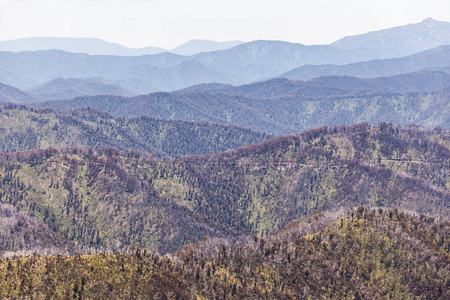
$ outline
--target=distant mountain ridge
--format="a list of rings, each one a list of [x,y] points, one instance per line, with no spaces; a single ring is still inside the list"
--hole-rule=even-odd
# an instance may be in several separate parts
[[[116,95],[129,97],[131,96],[135,96],[136,94],[122,87],[116,85],[105,83],[95,79],[61,78],[57,78],[55,79],[26,91],[41,100],[62,100],[88,95]],[[22,102],[21,100],[16,102]]]
[[[251,44],[244,44],[231,49],[208,53],[204,53],[190,57],[166,53],[154,55],[131,57],[109,56],[92,56],[84,54],[76,54],[54,50],[33,52],[0,52],[0,82],[23,89],[29,89],[57,78],[95,78],[106,83],[117,85],[139,94],[160,91],[171,91],[186,88],[196,84],[217,82],[237,85],[244,84],[263,77],[284,77],[297,80],[302,80],[331,75],[342,75],[358,77],[372,77],[389,76],[427,69],[450,68],[449,53],[450,46],[444,46],[407,57],[387,60],[378,60],[342,65],[310,65],[291,70],[280,75],[282,71],[288,69],[291,64],[301,64],[313,61],[317,63],[323,51],[328,52],[331,48],[325,47],[318,49],[305,46],[280,42],[268,42],[262,41]],[[341,59],[334,49],[321,59]],[[348,51],[346,60],[360,60]],[[306,58],[301,58],[304,52]]]
[[[241,41],[218,42],[210,40],[198,40],[194,39],[187,42],[169,51],[172,53],[181,55],[185,55],[189,56],[204,52],[209,52],[223,50],[231,48],[239,45],[245,43]]]
[[[59,50],[75,53],[83,53],[91,55],[137,56],[159,54],[165,52],[170,52],[176,54],[189,56],[204,52],[223,50],[236,46],[244,42],[238,41],[218,42],[210,40],[191,40],[171,50],[155,47],[131,48],[115,43],[108,42],[101,39],[95,38],[65,37],[31,37],[12,40],[0,41],[0,51],[20,52],[23,51]]]
[[[308,65],[297,68],[278,76],[288,78],[294,80],[306,80],[318,77],[329,76],[349,76],[365,78],[370,78],[399,75],[406,73],[414,72],[426,69],[438,70],[440,69],[444,70],[450,67],[450,46],[440,46],[440,47],[425,51],[412,55],[399,58],[386,59],[382,60],[374,60],[344,65]]]
[[[243,43],[238,41],[221,43],[202,40],[193,40],[181,46],[176,52],[186,54],[182,55],[167,52],[149,55],[131,56],[103,55],[91,55],[80,53],[72,53],[59,50],[50,50],[15,52],[0,52],[0,82],[26,90],[57,78],[95,78],[103,82],[120,86],[137,94],[143,94],[161,91],[168,92],[203,83],[221,83],[239,85],[280,77],[298,80],[305,80],[317,77],[334,75],[360,77],[372,77],[391,76],[428,69],[433,70],[444,70],[450,67],[448,48],[450,43],[450,23],[428,19],[418,24],[412,24],[370,33],[337,41],[331,45],[305,45],[280,41],[261,40]],[[86,49],[94,47],[100,50],[111,46],[116,48],[121,46],[94,39],[81,39],[78,47],[82,47],[86,41]],[[49,39],[49,43],[56,43],[65,39]],[[78,39],[68,39],[73,45]],[[405,36],[405,41],[398,36]],[[377,44],[380,39],[384,42]]]
[[[13,52],[28,51],[53,50],[60,50],[75,53],[83,53],[93,55],[105,55],[134,56],[156,54],[167,51],[164,49],[155,47],[135,48],[128,48],[117,43],[112,43],[96,38],[80,38],[58,37],[29,37],[31,38],[26,38],[4,41],[0,41],[0,51],[9,51]]]
[[[30,94],[8,85],[0,83],[0,102],[15,102],[28,104],[30,103],[39,101],[39,99]]]
[[[316,45],[310,46],[280,41],[271,41],[259,40],[240,45],[226,50],[198,54],[193,57],[207,67],[215,70],[219,70],[240,79],[242,83],[247,83],[264,78],[269,78],[281,74],[283,70],[287,71],[294,66],[300,66],[310,64],[316,64],[318,65],[331,63],[340,64],[346,64],[352,62],[366,61],[374,58],[372,54],[368,55],[362,51],[346,50],[342,50],[326,45]]]
[[[398,57],[413,54],[444,45],[450,45],[450,22],[437,21],[431,18],[427,18],[421,22],[367,33],[343,38],[329,45],[341,49],[353,50],[358,49],[372,49],[385,52],[385,57]]]
[[[327,76],[310,79],[306,81],[296,81],[285,78],[277,78],[245,85],[235,86],[228,84],[201,84],[177,91],[176,92],[181,93],[199,91],[214,93],[220,93],[230,95],[235,95],[253,98],[261,98],[265,99],[269,98],[290,97],[310,97],[315,98],[327,96],[333,96],[338,97],[351,91],[383,91],[404,93],[423,92],[432,92],[440,90],[450,85],[450,72],[426,70],[387,77],[362,78],[347,76]],[[325,88],[329,89],[326,96],[323,91]]]
[[[399,26],[347,37],[338,40],[328,45],[342,50],[371,49],[380,52],[380,58],[388,58],[408,55],[444,45],[450,44],[450,22],[438,21],[432,18],[427,18],[421,22]],[[53,49],[76,53],[84,53],[94,55],[136,56],[157,54],[167,52],[181,55],[190,56],[203,52],[210,52],[228,49],[245,43],[241,41],[216,42],[212,40],[198,39],[193,39],[170,50],[156,47],[129,48],[119,44],[109,42],[96,38],[64,37],[32,37],[13,40],[0,41],[0,51],[28,51],[49,50]],[[371,55],[375,54],[373,50]]]
[[[72,100],[43,102],[32,105],[42,107],[71,108],[89,107],[104,110],[114,115],[124,117],[149,116],[157,118],[215,122],[226,124],[233,124],[276,135],[284,135],[327,124],[336,125],[352,124],[364,122],[377,123],[383,121],[405,124],[416,124],[430,127],[439,126],[450,128],[450,104],[448,100],[450,93],[450,75],[444,72],[434,71],[424,71],[389,77],[367,79],[334,76],[318,78],[303,82],[279,78],[247,85],[237,86],[218,84],[205,84],[169,93],[154,93],[132,97],[108,96],[80,97]]]
[[[0,82],[22,89],[28,89],[59,77],[66,78],[96,78],[101,81],[121,86],[137,94],[143,94],[161,91],[171,91],[186,88],[192,85],[214,82],[241,85],[276,77],[285,77],[297,80],[305,80],[317,77],[333,75],[341,75],[359,77],[371,77],[390,76],[427,69],[449,68],[448,55],[445,51],[446,47],[441,45],[450,43],[447,38],[450,34],[449,23],[432,20],[427,20],[418,24],[413,24],[369,34],[363,37],[346,38],[354,46],[345,46],[343,41],[338,41],[333,45],[313,45],[309,46],[281,41],[269,41],[261,40],[244,43],[236,42],[222,43],[200,40],[190,41],[180,48],[192,52],[179,55],[167,52],[150,55],[133,56],[91,55],[65,52],[57,50],[14,52],[0,52]],[[399,31],[413,41],[409,47],[407,42],[388,45],[381,49],[379,45],[370,46],[373,35],[396,41],[401,39],[395,37]],[[418,50],[427,49],[434,46],[440,47],[416,54]],[[414,54],[408,57],[397,58],[401,53]],[[88,40],[90,42],[103,43],[97,40]],[[203,51],[202,53],[192,54],[197,51]],[[188,50],[192,48],[199,50]]]

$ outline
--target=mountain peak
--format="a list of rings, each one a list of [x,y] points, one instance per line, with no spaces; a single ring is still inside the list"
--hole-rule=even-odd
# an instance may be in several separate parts
[[[421,22],[424,23],[434,23],[438,22],[438,21],[430,17],[425,19]]]
[[[200,39],[193,39],[171,50],[172,53],[183,55],[194,55],[203,52],[219,51],[235,47],[243,43],[242,41],[237,41],[219,42],[210,40]]]
[[[371,32],[364,34],[347,37],[330,44],[333,46],[340,49],[352,50],[364,48],[382,50],[384,57],[399,57],[409,55],[444,45],[450,44],[450,22],[439,21],[429,17],[420,22]]]
[[[440,22],[430,17],[425,19],[422,22],[422,24],[429,27],[433,27],[439,24]]]

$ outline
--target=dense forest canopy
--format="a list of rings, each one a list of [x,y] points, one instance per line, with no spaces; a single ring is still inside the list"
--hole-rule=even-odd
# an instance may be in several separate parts
[[[174,254],[163,257],[144,249],[134,248],[125,253],[64,256],[33,256],[25,258],[6,258],[0,261],[0,297],[39,298],[95,298],[140,299],[144,298],[173,299],[321,299],[445,299],[449,297],[450,277],[448,266],[450,262],[450,222],[421,215],[416,215],[395,209],[366,209],[359,207],[351,209],[316,214],[304,221],[293,223],[274,235],[264,238],[251,238],[234,243],[221,239],[210,239],[185,247]]]
[[[192,41],[169,52],[154,48],[132,49],[95,39],[39,38],[3,41],[0,46],[31,51],[0,52],[0,299],[396,299],[450,299],[450,45],[450,24],[429,18],[422,22],[344,38],[329,45],[305,45],[280,41],[231,42]],[[79,49],[73,53],[60,50]]]
[[[450,132],[441,129],[429,130],[419,127],[398,127],[385,122],[376,127],[364,124],[354,126],[324,127],[295,135],[276,138],[223,153],[201,156],[189,156],[176,159],[156,159],[135,151],[122,152],[115,148],[102,148],[96,151],[91,148],[68,148],[24,151],[0,154],[0,202],[13,206],[50,229],[80,251],[94,248],[115,250],[124,249],[133,244],[158,250],[162,253],[176,250],[183,245],[201,240],[206,236],[235,239],[243,235],[267,236],[284,227],[290,222],[312,214],[317,211],[362,205],[370,207],[396,206],[400,208],[436,216],[449,216]],[[12,245],[7,243],[1,250],[8,251],[21,250],[23,244]]]

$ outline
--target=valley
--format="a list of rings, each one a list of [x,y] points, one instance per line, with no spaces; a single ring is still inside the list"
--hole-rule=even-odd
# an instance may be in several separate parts
[[[38,37],[0,41],[0,299],[449,299],[450,282],[450,23],[429,18],[424,21],[346,37],[324,45],[306,45],[278,40],[222,40],[194,39],[174,47],[128,47],[98,38]]]

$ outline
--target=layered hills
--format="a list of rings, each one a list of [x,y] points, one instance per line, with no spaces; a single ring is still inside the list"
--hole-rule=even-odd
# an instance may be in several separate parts
[[[128,48],[120,44],[107,42],[103,40],[95,38],[43,37],[32,37],[13,40],[1,41],[0,44],[0,51],[9,51],[14,52],[29,51],[52,50],[60,50],[75,53],[84,53],[92,55],[109,55],[130,56],[154,54],[165,52],[165,50],[157,47],[148,47],[137,49]]]
[[[137,95],[136,94],[120,86],[106,83],[93,79],[62,78],[57,78],[55,79],[28,90],[27,91],[28,93],[33,95],[41,101],[46,100],[60,100],[69,99],[82,96],[97,95],[108,95],[131,96]],[[6,102],[20,102],[25,103],[22,101],[17,101],[13,98]]]
[[[133,48],[129,48],[119,44],[107,42],[103,40],[95,38],[39,37],[32,37],[13,40],[0,41],[0,51],[20,52],[23,51],[59,50],[75,53],[82,53],[94,55],[137,56],[159,54],[165,52],[169,52],[181,55],[193,55],[198,53],[222,50],[236,46],[244,42],[239,41],[219,42],[208,40],[191,40],[171,50],[155,47]]]
[[[432,131],[417,127],[400,128],[383,122],[376,128],[366,124],[350,127],[326,127],[291,136],[277,138],[235,150],[207,156],[189,156],[174,160],[157,160],[141,157],[139,153],[131,152],[125,155],[112,148],[101,149],[97,152],[81,148],[39,150],[2,154],[0,179],[1,187],[0,202],[11,205],[41,222],[82,252],[93,248],[119,251],[133,244],[155,249],[163,253],[179,249],[183,245],[201,240],[206,236],[233,239],[248,235],[267,236],[291,222],[319,211],[362,205],[372,207],[394,206],[416,212],[439,216],[448,216],[450,196],[449,187],[450,132],[439,129]],[[25,249],[4,247],[3,251],[24,250],[41,251],[37,248]],[[49,244],[46,248],[55,248],[55,244]]]
[[[387,57],[403,56],[416,53],[443,45],[450,45],[450,23],[435,20],[431,18],[428,18],[419,23],[410,24],[354,36],[349,36],[334,42],[331,46],[341,49],[372,49],[383,53]]]
[[[389,77],[366,79],[347,77],[323,77],[303,82],[277,79],[240,86],[216,84],[206,84],[170,93],[155,93],[128,98],[113,96],[82,97],[65,101],[42,102],[33,105],[42,107],[71,108],[91,107],[104,110],[114,115],[124,117],[134,117],[144,115],[157,118],[215,122],[227,124],[229,123],[276,135],[290,134],[303,130],[320,126],[325,124],[334,125],[353,124],[363,122],[375,123],[385,121],[401,124],[416,124],[430,127],[439,126],[450,128],[448,95],[450,80],[448,73],[437,71],[424,71]]]
[[[266,134],[254,132],[249,129],[228,125],[182,121],[172,121],[155,119],[148,117],[141,117],[130,119],[116,118],[104,112],[92,109],[80,109],[69,111],[59,111],[52,109],[37,109],[17,104],[5,104],[0,107],[0,129],[2,133],[0,139],[0,151],[7,152],[12,152],[24,150],[70,147],[90,147],[96,150],[103,148],[114,147],[121,151],[137,150],[159,156],[182,156],[190,154],[208,154],[220,152],[261,141],[270,137]]]
[[[245,42],[239,41],[218,42],[210,40],[193,39],[175,48],[170,50],[170,52],[181,55],[194,55],[199,53],[206,52],[218,51],[227,49],[232,48],[241,44]]]
[[[37,98],[30,94],[8,85],[0,83],[0,102],[11,102],[28,103],[37,102],[38,100]]]
[[[206,92],[240,96],[251,98],[262,99],[294,97],[313,98],[338,98],[347,94],[353,94],[366,92],[370,91],[374,92],[378,91],[404,93],[412,93],[435,92],[450,86],[450,73],[446,71],[432,70],[424,70],[388,77],[362,78],[347,76],[327,76],[319,77],[305,81],[291,80],[284,78],[278,78],[245,85],[237,86],[216,83],[212,84],[202,84],[183,89],[177,92],[190,92],[201,91]]]
[[[156,70],[163,68],[169,68],[177,65],[189,59],[187,57],[168,53],[132,57],[114,56],[89,55],[81,53],[73,53],[56,50],[44,50],[31,52],[27,51],[23,52],[0,52],[0,59],[1,65],[0,76],[0,82],[24,89],[32,88],[38,85],[57,78],[96,78],[103,81],[120,76],[119,80],[136,79],[134,76],[130,78],[126,76],[127,72],[122,73],[131,67],[145,65],[150,65]]]
[[[135,93],[140,94],[161,91],[171,91],[186,88],[195,84],[219,82],[229,84],[241,85],[276,77],[285,77],[298,80],[305,80],[321,76],[338,75],[361,77],[390,76],[432,68],[449,68],[447,43],[448,45],[449,28],[448,23],[429,20],[419,23],[360,36],[346,38],[331,45],[305,45],[280,41],[266,41],[262,40],[245,43],[212,43],[202,47],[204,41],[193,41],[184,45],[180,55],[167,52],[149,55],[132,56],[106,55],[90,55],[83,53],[70,53],[54,49],[64,49],[72,51],[71,48],[55,47],[49,50],[14,52],[0,52],[0,82],[22,89],[29,89],[57,78],[94,78],[105,83],[118,85]],[[111,47],[116,48],[121,45],[111,45],[95,39],[88,39],[79,45],[85,43],[86,52],[90,53],[91,43],[99,43],[99,49]],[[205,52],[193,54],[189,48],[205,48]],[[399,34],[408,42],[400,42]],[[378,44],[381,39],[385,44],[384,48]],[[76,39],[67,39],[68,43],[76,42]],[[124,49],[112,49],[119,53]],[[21,42],[28,41],[16,41],[19,48]],[[59,43],[63,40],[48,41]],[[218,50],[212,51],[216,45]]]
[[[343,65],[327,64],[329,65],[305,65],[294,69],[281,75],[283,77],[295,80],[306,80],[318,77],[335,75],[368,78],[399,75],[406,73],[414,72],[426,69],[447,69],[450,63],[450,46],[440,46],[440,47],[403,57],[379,60],[373,60],[362,62]]]
[[[346,38],[329,45],[309,46],[278,41],[221,43],[197,40],[186,43],[171,53],[127,56],[161,49],[132,49],[94,39],[42,39],[44,46],[52,44],[120,53],[126,56],[94,55],[53,50],[0,53],[0,137],[0,298],[262,299],[449,299],[450,183],[450,47],[449,23],[428,19],[424,22]],[[31,44],[38,40],[20,40],[15,46]]]
[[[445,299],[449,297],[448,281],[449,247],[448,236],[450,232],[449,222],[435,219],[424,215],[417,216],[394,209],[381,209],[373,210],[360,208],[341,212],[318,214],[302,222],[296,222],[274,235],[263,239],[255,238],[233,244],[225,240],[210,239],[192,246],[186,247],[171,256],[163,257],[141,249],[119,254],[100,254],[85,256],[37,256],[5,259],[0,262],[0,293],[1,297],[34,298],[109,298],[218,299],[241,299],[245,298],[270,299],[306,299],[310,298],[343,299]]]

